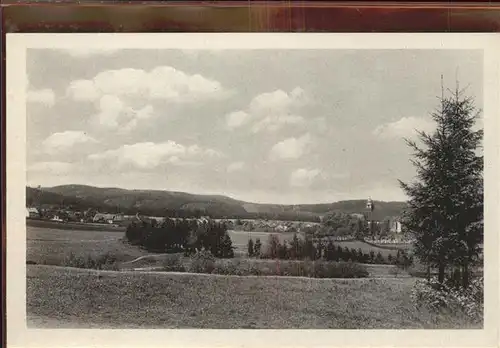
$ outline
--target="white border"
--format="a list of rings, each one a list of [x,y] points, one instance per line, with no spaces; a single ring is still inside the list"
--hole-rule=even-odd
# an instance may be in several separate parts
[[[301,346],[401,346],[412,347],[445,346],[466,346],[473,347],[498,346],[498,248],[499,244],[498,197],[499,142],[498,138],[500,37],[496,34],[324,34],[303,33],[282,34],[174,34],[6,34],[7,146],[6,168],[7,177],[7,346],[18,347],[118,346],[123,347],[152,346],[177,346],[181,347],[216,346],[294,347]],[[97,48],[112,49],[128,48],[143,49],[175,48],[180,49],[395,49],[479,49],[484,51],[484,80],[485,168],[485,330],[229,330],[75,330],[65,329],[51,330],[27,329],[25,322],[25,301],[26,281],[25,252],[26,248],[25,205],[26,163],[25,159],[26,135],[26,48]]]

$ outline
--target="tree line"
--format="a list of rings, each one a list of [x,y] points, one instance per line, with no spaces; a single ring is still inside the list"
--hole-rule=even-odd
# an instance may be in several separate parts
[[[252,257],[288,260],[317,260],[354,262],[372,264],[388,264],[401,265],[407,267],[413,264],[413,257],[403,250],[398,250],[394,257],[391,253],[385,258],[380,252],[376,253],[373,250],[368,253],[364,252],[359,248],[357,250],[353,248],[343,247],[337,245],[331,240],[325,241],[321,239],[314,240],[308,237],[301,239],[295,234],[293,238],[290,242],[286,241],[280,242],[279,238],[275,235],[271,235],[267,243],[267,248],[263,251],[261,241],[257,238],[255,242],[250,238],[247,245],[247,256]]]
[[[342,212],[332,212],[324,216],[321,227],[316,230],[315,235],[320,236],[351,236],[358,239],[382,237],[386,237],[391,235],[391,220],[395,217],[386,217],[381,221],[375,221],[370,224],[367,218],[358,216],[355,214],[350,214]]]
[[[216,257],[223,258],[230,258],[234,257],[234,248],[225,223],[216,222],[212,220],[203,220],[203,221],[183,219],[177,220],[168,218],[164,221],[158,224],[154,219],[149,222],[132,222],[127,228],[125,234],[126,239],[130,244],[140,246],[151,252],[162,253],[177,253],[182,252],[188,255],[204,250],[209,252]]]

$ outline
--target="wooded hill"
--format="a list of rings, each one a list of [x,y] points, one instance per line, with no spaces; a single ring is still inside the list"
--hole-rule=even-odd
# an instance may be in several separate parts
[[[276,204],[262,204],[245,202],[221,195],[201,195],[182,192],[154,190],[129,190],[117,188],[104,188],[82,185],[63,185],[52,187],[43,187],[39,190],[30,187],[26,187],[26,204],[53,208],[62,207],[80,210],[94,208],[102,212],[133,214],[138,213],[153,216],[172,216],[207,215],[214,218],[267,219],[305,221],[319,221],[319,218],[329,212],[335,211],[347,213],[361,213],[365,211],[366,200],[350,200],[320,204],[280,205]],[[375,208],[372,219],[381,220],[388,216],[399,216],[406,205],[402,202],[387,202],[375,201]]]

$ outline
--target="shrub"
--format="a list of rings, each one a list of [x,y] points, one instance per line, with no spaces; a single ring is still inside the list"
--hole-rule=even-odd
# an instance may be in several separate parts
[[[341,260],[347,262],[351,260],[351,256],[350,249],[348,247],[344,247],[341,258]]]
[[[229,260],[226,262],[216,262],[215,267],[212,273],[216,274],[229,275],[246,275],[245,269],[242,267],[241,262],[240,260]]]
[[[292,262],[288,262],[276,263],[276,275],[291,276],[297,276],[317,278],[360,278],[367,277],[369,274],[365,266],[350,262],[329,262],[321,260],[313,261]]]
[[[202,250],[204,251],[199,251],[192,255],[191,257],[190,272],[197,273],[212,273],[215,268],[215,258],[210,252]]]
[[[399,274],[403,273],[401,268],[396,266],[392,266],[389,272],[397,278]]]
[[[91,269],[106,270],[118,270],[117,260],[115,256],[109,253],[104,254],[99,256],[95,258],[90,255],[86,257],[77,256],[72,253],[66,256],[63,262],[64,266],[70,267]]]
[[[356,251],[357,257],[357,261],[361,263],[364,262],[364,256],[363,252],[361,248],[358,248],[357,253]]]
[[[389,264],[392,264],[393,260],[393,258],[392,254],[389,254],[387,258]]]
[[[269,237],[268,242],[268,246],[266,254],[266,258],[267,257],[274,259],[277,258],[279,254],[279,250],[281,246],[278,236],[272,233]]]
[[[171,256],[169,255],[164,259],[162,263],[163,269],[164,271],[173,272],[185,272],[186,270],[179,255],[175,255]]]
[[[335,258],[336,253],[336,249],[331,239],[327,242],[326,249],[324,254],[324,258],[328,261],[333,261]]]
[[[328,272],[329,276],[333,278],[337,277],[338,278],[361,278],[368,277],[369,273],[366,268],[366,267],[357,263],[349,262],[339,262],[336,268],[329,268],[327,272]]]
[[[287,241],[284,241],[283,244],[278,244],[278,255],[277,255],[279,259],[288,259],[290,255]]]
[[[249,275],[252,275],[259,276],[263,275],[263,273],[261,269],[256,264],[252,263],[248,266],[247,270]]]
[[[456,314],[463,314],[468,317],[474,322],[481,322],[483,317],[484,287],[483,278],[481,277],[473,280],[467,288],[454,289],[438,282],[436,278],[430,280],[418,280],[411,292],[411,299],[412,303],[416,309],[420,309],[424,308],[435,313],[446,312]]]
[[[289,255],[291,259],[301,259],[303,258],[304,250],[304,242],[299,238],[298,238],[297,234],[294,234],[292,241],[290,243],[290,248]]]
[[[358,251],[357,253],[356,249],[352,248],[350,250],[350,260],[354,262],[361,262],[363,261],[358,258]]]
[[[370,263],[370,254],[366,253],[364,253],[363,256],[362,260],[363,259],[362,263]]]
[[[274,274],[280,276],[308,276],[306,273],[305,268],[305,264],[309,261],[295,262],[281,262],[277,261],[274,268],[275,272]]]

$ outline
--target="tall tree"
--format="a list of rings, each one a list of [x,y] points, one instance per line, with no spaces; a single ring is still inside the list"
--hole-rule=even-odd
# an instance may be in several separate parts
[[[248,256],[251,257],[254,255],[254,243],[252,239],[250,238],[248,241],[247,248],[248,252]]]
[[[478,260],[479,246],[483,241],[483,160],[481,143],[484,131],[473,128],[480,112],[475,109],[473,98],[464,96],[464,91],[457,87],[448,97],[441,96],[440,109],[431,114],[437,126],[433,134],[417,132],[424,147],[419,146],[415,141],[405,140],[414,151],[412,162],[417,170],[417,180],[413,183],[399,183],[409,197],[408,208],[403,215],[403,226],[416,236],[415,255],[429,267],[438,267],[439,282],[444,282],[447,268],[461,271],[461,286],[467,286],[469,282],[470,266]]]
[[[255,243],[254,246],[254,256],[260,257],[261,255],[261,249],[262,245],[260,239],[261,238],[257,238]]]

